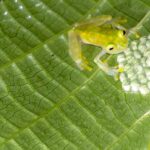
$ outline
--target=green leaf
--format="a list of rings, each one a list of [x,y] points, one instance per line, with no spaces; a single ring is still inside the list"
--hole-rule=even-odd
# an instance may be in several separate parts
[[[136,25],[143,18],[150,8],[150,0],[81,0],[1,0],[0,3],[0,150],[70,150],[147,150],[150,143],[150,95],[143,96],[139,94],[125,93],[121,88],[120,80],[117,82],[112,78],[106,75],[93,63],[94,68],[92,72],[83,72],[78,69],[68,54],[68,48],[67,33],[74,23],[86,19],[87,17],[105,14],[111,15],[114,17],[122,17],[127,18],[128,22],[126,26],[130,28]],[[87,56],[91,61],[98,49],[91,46],[85,46]],[[146,35],[150,32],[149,19],[144,25],[140,32],[144,35]]]

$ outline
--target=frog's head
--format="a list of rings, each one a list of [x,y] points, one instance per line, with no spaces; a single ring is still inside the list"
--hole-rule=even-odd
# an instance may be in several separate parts
[[[106,49],[107,53],[112,54],[116,54],[121,52],[125,50],[126,50],[126,49],[128,45],[128,35],[126,30],[116,30],[113,36],[105,48],[105,51]]]

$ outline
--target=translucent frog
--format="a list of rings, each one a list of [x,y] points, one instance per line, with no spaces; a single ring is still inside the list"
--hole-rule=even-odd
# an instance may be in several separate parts
[[[103,15],[105,16],[96,17],[91,19],[84,22],[78,23],[70,30],[68,34],[69,42],[69,51],[70,55],[77,65],[81,70],[92,70],[92,69],[89,65],[87,60],[86,59],[83,55],[81,48],[81,43],[93,45],[97,46],[102,48],[102,51],[95,57],[94,61],[99,67],[101,69],[107,74],[112,76],[116,76],[118,73],[123,71],[123,68],[113,67],[109,67],[109,65],[105,62],[100,59],[107,53],[111,55],[112,54],[116,54],[121,52],[125,50],[128,46],[128,37],[129,31],[125,29],[125,28],[121,25],[127,21],[120,18],[113,19],[111,16]]]

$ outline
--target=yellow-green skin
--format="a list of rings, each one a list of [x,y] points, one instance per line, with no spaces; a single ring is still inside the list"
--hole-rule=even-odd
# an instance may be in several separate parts
[[[125,28],[120,25],[121,24],[122,24],[124,20],[117,18],[119,19],[114,19],[113,20],[111,16],[107,16],[103,15],[105,16],[99,16],[95,18],[91,18],[91,19],[81,23],[77,24],[68,32],[69,46],[69,53],[72,58],[80,69],[83,70],[92,70],[92,69],[88,64],[88,62],[84,56],[83,56],[81,44],[82,43],[94,45],[102,48],[102,51],[95,57],[94,61],[102,70],[108,74],[115,74],[113,73],[117,71],[113,68],[108,67],[106,63],[104,64],[100,59],[105,53],[114,54],[120,53],[126,49],[128,45],[128,36]]]
[[[110,54],[114,54],[119,53],[123,51],[127,48],[128,42],[128,38],[125,34],[124,36],[124,30],[119,30],[121,29],[114,28],[110,25],[103,25],[96,27],[98,26],[93,26],[89,25],[91,26],[78,27],[75,29],[74,30],[74,31],[80,38],[83,43],[91,44],[103,48],[103,50],[107,50],[105,51]],[[110,47],[113,47],[113,50],[109,50]]]

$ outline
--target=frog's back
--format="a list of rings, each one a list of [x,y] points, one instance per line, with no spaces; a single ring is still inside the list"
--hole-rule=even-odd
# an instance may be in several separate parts
[[[106,42],[109,41],[113,40],[113,37],[111,35],[115,33],[111,33],[116,31],[112,30],[112,28],[108,26],[107,27],[105,26],[97,26],[99,27],[91,26],[87,26],[85,27],[80,27],[76,29],[76,33],[79,35],[81,40],[85,43],[90,44],[92,43],[94,45],[99,46],[107,44]]]

